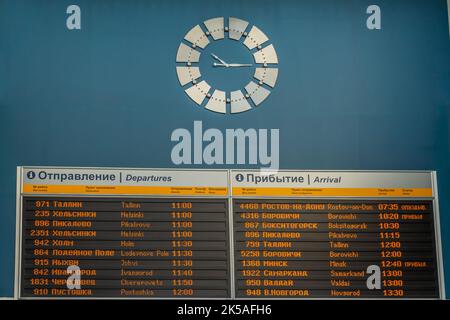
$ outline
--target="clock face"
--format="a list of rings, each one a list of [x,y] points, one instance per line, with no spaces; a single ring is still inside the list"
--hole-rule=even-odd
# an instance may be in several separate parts
[[[224,17],[218,17],[207,20],[188,31],[178,48],[176,59],[177,64],[176,69],[178,79],[186,94],[197,104],[208,110],[223,114],[230,113],[234,114],[254,109],[267,99],[276,83],[278,75],[278,57],[275,49],[264,32],[255,26],[251,26],[249,22],[229,16],[227,24]],[[240,50],[245,50],[246,59],[237,53],[235,46]],[[229,42],[225,44],[221,42]]]

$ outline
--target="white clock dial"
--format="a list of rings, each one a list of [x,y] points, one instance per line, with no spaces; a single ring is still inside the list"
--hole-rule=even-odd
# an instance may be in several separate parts
[[[230,113],[239,113],[254,109],[267,99],[275,85],[278,77],[278,58],[275,48],[270,42],[268,36],[256,26],[251,26],[247,21],[232,17],[228,18],[225,24],[225,17],[215,17],[195,26],[187,32],[177,51],[176,60],[177,64],[176,71],[179,82],[188,96],[198,105],[203,107],[207,110],[223,114]],[[253,79],[248,79],[248,83],[242,89],[227,91],[220,88],[213,88],[202,75],[199,65],[200,59],[211,59],[210,67],[221,69],[225,72],[230,69],[241,68],[247,68],[254,69]],[[236,45],[242,45],[246,47],[254,63],[243,63],[239,61],[225,61],[219,52],[209,54],[201,58],[204,49],[211,43],[215,41],[231,41]]]

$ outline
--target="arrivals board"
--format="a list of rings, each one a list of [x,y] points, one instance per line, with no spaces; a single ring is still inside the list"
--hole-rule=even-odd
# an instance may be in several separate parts
[[[236,297],[357,298],[440,298],[439,271],[440,267],[437,255],[434,212],[436,204],[433,200],[433,179],[429,172],[402,173],[398,172],[305,172],[283,171],[270,175],[249,171],[233,172],[232,182],[236,284]],[[377,270],[381,276],[378,290],[369,289],[370,275],[371,270]]]
[[[215,298],[428,298],[444,298],[443,278],[435,172],[315,171],[201,170],[18,167],[17,224],[19,237],[17,243],[16,294],[18,298]]]

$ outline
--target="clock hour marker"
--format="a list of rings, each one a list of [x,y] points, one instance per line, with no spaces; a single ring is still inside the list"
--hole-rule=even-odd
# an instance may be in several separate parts
[[[187,41],[191,43],[194,47],[197,46],[203,49],[204,48],[209,44],[209,42],[208,38],[204,32],[199,25],[197,25],[191,29],[186,35],[184,38]]]
[[[231,101],[231,113],[238,113],[246,111],[250,109],[251,109],[251,107],[247,100],[245,98],[243,94],[240,90],[236,90],[238,91],[233,91],[230,93]]]
[[[226,100],[225,95],[227,94],[223,91],[217,90],[215,90],[212,95],[205,107],[207,109],[215,112],[222,113],[226,113]]]
[[[270,94],[270,91],[252,81],[245,87],[245,89],[255,105],[257,106],[263,102]]]
[[[215,40],[223,39],[224,37],[224,18],[222,17],[217,17],[219,18],[214,18],[204,21],[204,25],[205,25],[208,31],[208,32],[212,37]]]
[[[261,45],[267,41],[268,41],[268,37],[258,28],[255,26],[253,26],[247,36],[243,44],[249,48],[251,50]]]
[[[253,55],[256,63],[258,63],[265,64],[263,63],[277,64],[278,62],[277,54],[272,44],[271,44],[254,53]]]
[[[196,84],[185,90],[186,94],[195,102],[199,105],[201,105],[208,93],[208,92],[211,88],[209,84],[205,81],[201,81],[200,83]]]
[[[255,69],[254,78],[260,80],[260,84],[264,83],[268,85],[273,88],[275,85],[277,80],[278,74],[278,69],[276,68],[257,68]]]
[[[177,65],[176,69],[179,81],[181,85],[182,86],[183,86],[191,82],[192,82],[201,77],[201,75],[199,67],[178,67]]]
[[[186,63],[195,62],[199,62],[200,56],[200,52],[197,51],[191,48],[185,44],[181,43],[177,52],[176,61],[177,62],[188,62]]]
[[[240,39],[243,34],[249,23],[246,21],[237,18],[231,17],[229,19],[229,38],[235,40],[240,40]]]

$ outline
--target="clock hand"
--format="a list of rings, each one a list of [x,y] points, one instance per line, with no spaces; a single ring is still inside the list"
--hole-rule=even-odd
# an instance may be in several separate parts
[[[235,63],[231,63],[227,65],[230,67],[251,67],[254,65],[250,64],[241,64]]]
[[[230,66],[227,64],[218,63],[214,62],[213,65],[215,67],[224,67],[228,68]]]
[[[211,52],[212,57],[220,62],[225,65],[227,65],[227,63],[223,60],[221,59],[216,55],[212,53]]]
[[[239,64],[235,63],[227,64],[218,63],[214,62],[213,65],[215,67],[227,67],[225,68],[232,67],[251,67],[254,65],[250,64]]]

